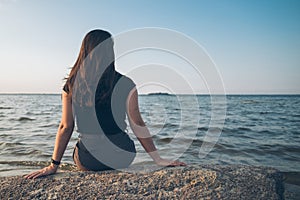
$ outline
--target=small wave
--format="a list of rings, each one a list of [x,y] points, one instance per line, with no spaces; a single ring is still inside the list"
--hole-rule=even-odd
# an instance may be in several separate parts
[[[24,145],[24,143],[18,142],[11,143],[7,142],[0,142],[0,146],[5,147],[13,147],[21,145]]]
[[[268,134],[274,134],[269,130],[263,130],[259,131],[259,133]]]
[[[294,145],[287,146],[283,146],[279,144],[275,144],[269,145],[270,144],[265,144],[257,147],[260,151],[261,152],[257,155],[274,155],[279,156],[285,159],[287,159],[293,161],[298,161],[299,159],[297,155],[300,153],[300,149],[298,146]],[[254,150],[253,152],[255,153]]]
[[[4,107],[6,106],[2,107],[1,105],[0,109],[13,109],[13,107]]]
[[[207,131],[209,129],[206,127],[198,127],[198,131]]]
[[[216,147],[220,149],[232,148],[236,147],[234,145],[226,143],[222,143],[218,142],[220,143],[216,143]]]
[[[248,118],[253,122],[262,121],[262,119],[261,118],[257,118],[256,116],[256,118],[252,117]],[[252,126],[253,126],[253,125],[252,124]]]
[[[33,112],[29,112],[31,111],[27,112],[24,114],[30,116],[41,115],[41,113]]]
[[[240,137],[244,139],[253,139],[253,136],[250,134],[239,134],[239,138]]]
[[[54,127],[58,127],[59,125],[60,124],[56,124],[52,123],[54,124],[49,124],[41,125],[38,127],[43,128]]]
[[[245,100],[240,103],[245,104],[251,104],[260,103],[258,101],[252,100]]]
[[[10,135],[3,133],[1,133],[0,136],[0,138],[4,138],[10,136]],[[10,129],[0,128],[0,131],[5,131]],[[1,146],[1,141],[0,144]]]
[[[21,117],[16,121],[31,121],[36,120],[31,118],[26,117]]]
[[[29,115],[35,115],[33,116],[38,115],[51,115],[54,113],[52,112],[43,111],[37,112],[29,112],[31,111],[27,112],[24,114]]]
[[[269,112],[263,111],[258,113],[262,115],[269,114]]]
[[[261,155],[265,155],[266,154],[265,150],[262,150],[262,148],[245,148],[242,150],[241,151],[248,154]]]
[[[238,127],[238,130],[243,131],[252,131],[252,129],[245,127]]]
[[[11,128],[6,128],[0,127],[0,131],[9,131],[10,129]],[[0,137],[6,136],[8,135],[5,135],[1,134]]]
[[[12,156],[16,156],[17,158],[17,156],[32,155],[40,155],[43,153],[39,150],[33,149],[18,149],[14,150],[11,154]]]
[[[164,124],[163,128],[177,128],[180,126],[177,124],[168,123]]]
[[[203,144],[203,140],[199,139],[195,139],[197,140],[193,140],[192,145],[193,146],[197,146],[198,147],[202,145]]]
[[[230,133],[234,132],[234,130],[230,128],[225,127],[222,129],[222,133]]]

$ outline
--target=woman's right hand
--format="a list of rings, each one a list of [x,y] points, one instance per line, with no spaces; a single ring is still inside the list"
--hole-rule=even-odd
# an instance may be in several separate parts
[[[53,164],[50,164],[49,166],[37,171],[31,173],[24,176],[24,178],[30,179],[34,179],[40,177],[50,175],[56,173],[56,172],[58,168],[58,166]]]

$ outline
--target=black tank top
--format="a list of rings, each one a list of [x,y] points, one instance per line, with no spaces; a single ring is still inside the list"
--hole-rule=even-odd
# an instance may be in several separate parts
[[[110,98],[104,102],[99,101],[99,92],[101,89],[101,85],[98,85],[95,96],[95,107],[82,106],[76,105],[73,101],[73,111],[75,118],[77,127],[77,131],[82,134],[95,134],[100,131],[98,127],[100,126],[103,132],[107,135],[116,134],[121,132],[125,132],[127,126],[126,121],[126,106],[127,98],[129,93],[135,86],[134,82],[129,78],[117,72],[113,85],[113,90],[111,94],[106,98]],[[69,89],[66,84],[63,89],[64,91],[69,92]],[[93,115],[96,113],[96,116]]]

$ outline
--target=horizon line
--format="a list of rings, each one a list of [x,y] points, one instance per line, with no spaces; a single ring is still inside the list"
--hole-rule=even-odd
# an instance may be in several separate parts
[[[281,96],[288,95],[300,95],[300,93],[227,93],[223,94],[219,93],[214,94],[206,93],[194,93],[196,94],[190,93],[181,93],[177,94],[171,93],[167,93],[167,95],[206,95],[204,96],[213,95],[226,95],[224,96],[231,95],[283,95]],[[0,92],[0,95],[61,95],[61,93],[50,93],[44,92],[46,93],[38,92]],[[160,95],[160,94],[164,95],[164,93],[159,93],[153,92],[155,93],[140,93],[137,95],[150,95],[150,96],[154,94],[155,95]]]

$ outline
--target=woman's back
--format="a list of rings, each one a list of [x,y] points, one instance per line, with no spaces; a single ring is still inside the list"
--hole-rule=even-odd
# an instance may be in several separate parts
[[[125,121],[126,117],[126,103],[129,93],[135,86],[134,82],[129,78],[119,73],[116,74],[114,84],[114,88],[107,102],[103,102],[99,99],[97,94],[98,90],[101,90],[101,86],[98,86],[96,93],[96,105],[95,105],[98,121],[101,127],[105,134],[112,134],[126,131],[127,125]]]
[[[125,121],[126,117],[126,104],[127,98],[129,93],[135,86],[134,82],[129,78],[117,72],[115,77],[114,75],[113,89],[109,95],[104,99],[100,99],[101,95],[100,94],[102,89],[101,84],[101,80],[99,80],[95,94],[95,101],[94,105],[87,106],[86,104],[82,103],[76,103],[76,98],[73,104],[73,110],[77,125],[77,131],[81,134],[101,134],[103,133],[107,135],[117,134],[126,130],[127,126]]]

